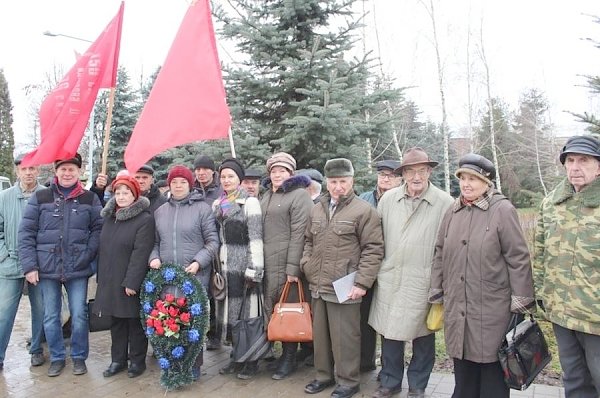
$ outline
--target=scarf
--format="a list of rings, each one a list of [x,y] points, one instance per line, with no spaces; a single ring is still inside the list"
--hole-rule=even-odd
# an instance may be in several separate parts
[[[219,219],[225,218],[232,208],[235,202],[240,196],[241,192],[241,187],[240,189],[239,185],[237,189],[228,194],[224,190],[219,200],[217,209],[218,213],[217,215]]]

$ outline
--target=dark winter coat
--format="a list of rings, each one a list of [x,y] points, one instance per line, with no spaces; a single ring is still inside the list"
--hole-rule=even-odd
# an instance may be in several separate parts
[[[445,214],[439,229],[431,275],[431,294],[437,292],[442,293],[444,309],[444,328],[447,352],[450,357],[481,363],[490,363],[498,361],[498,349],[507,330],[511,315],[511,298],[533,297],[533,283],[529,252],[514,206],[500,193],[495,191],[486,210],[479,207],[462,205],[459,198]]]
[[[96,257],[98,251],[100,235],[103,221],[100,212],[102,208],[98,196],[86,190],[79,183],[66,199],[59,191],[56,178],[50,187],[36,192],[30,199],[25,209],[19,231],[19,258],[25,274],[37,269],[40,278],[64,281],[91,276],[93,272],[91,264]]]
[[[156,184],[152,184],[149,190],[143,195],[149,199],[150,204],[148,210],[152,216],[154,212],[162,205],[167,202],[167,198],[162,194]]]
[[[97,288],[94,309],[103,315],[110,315],[121,318],[138,318],[140,309],[139,297],[140,287],[146,275],[148,268],[148,258],[154,244],[155,227],[153,218],[148,211],[150,203],[146,197],[142,196],[130,206],[116,211],[116,205],[115,198],[111,198],[101,213],[104,218],[104,222],[100,238],[99,258],[97,280],[98,284]],[[132,296],[125,295],[125,287],[134,290],[139,294]]]
[[[225,326],[219,329],[225,333],[238,318],[241,308],[245,281],[250,280],[258,283],[262,282],[264,269],[263,244],[263,230],[260,205],[257,199],[253,197],[247,197],[246,192],[242,191],[239,198],[233,203],[232,207],[225,216],[221,216],[219,210],[219,199],[213,203],[213,212],[220,226],[219,230],[221,242],[220,253],[220,259],[221,273],[225,276],[227,293],[225,300],[217,302],[217,321]],[[257,300],[251,300],[252,306],[247,306],[245,316],[257,311]]]
[[[196,180],[194,181],[194,185],[193,189],[201,195],[209,206],[211,206],[215,200],[219,199],[223,191],[220,185],[219,174],[216,172],[214,172],[212,182],[208,186],[204,187]]]
[[[211,209],[204,200],[201,195],[194,191],[182,200],[178,201],[172,197],[164,204],[155,211],[154,216],[156,229],[154,247],[148,261],[159,258],[162,263],[171,263],[186,267],[196,260],[200,264],[200,268],[196,276],[207,289],[210,277],[212,261],[219,248],[219,240],[214,217]]]
[[[303,175],[295,175],[284,181],[281,187],[274,193],[269,186],[260,201],[263,223],[263,234],[265,265],[264,289],[265,295],[265,310],[271,314],[274,305],[279,299],[284,285],[288,275],[301,276],[300,268],[299,266],[304,244],[304,233],[311,209],[314,205],[308,192],[305,188],[310,185],[310,179]]]
[[[329,208],[331,198],[328,193],[323,196],[319,204],[315,205],[311,211],[309,222],[305,231],[306,239],[301,264],[301,268],[308,280],[313,297],[319,297],[323,295],[335,295],[332,282],[357,270],[354,285],[364,289],[371,288],[375,280],[384,255],[384,245],[381,221],[376,209],[367,202],[359,198],[352,192],[348,196],[341,198],[332,217],[330,217]]]

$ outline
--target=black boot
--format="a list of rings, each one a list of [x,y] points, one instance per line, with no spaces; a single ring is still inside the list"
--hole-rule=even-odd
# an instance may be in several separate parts
[[[276,380],[280,380],[284,379],[295,371],[297,367],[296,360],[297,343],[282,343],[283,348],[283,352],[276,372],[272,375],[272,379]]]

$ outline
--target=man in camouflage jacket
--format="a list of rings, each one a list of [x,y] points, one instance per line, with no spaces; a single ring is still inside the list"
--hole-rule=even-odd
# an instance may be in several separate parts
[[[538,303],[545,312],[546,318],[552,322],[558,345],[566,397],[588,398],[600,396],[600,177],[600,141],[592,136],[575,136],[570,138],[560,154],[560,161],[566,167],[567,178],[543,200],[536,230],[534,277]]]

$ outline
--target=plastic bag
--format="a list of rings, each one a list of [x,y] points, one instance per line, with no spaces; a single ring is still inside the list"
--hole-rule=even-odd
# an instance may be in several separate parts
[[[432,304],[428,313],[426,322],[428,330],[435,331],[441,330],[443,326],[443,322],[444,312],[442,304]]]

